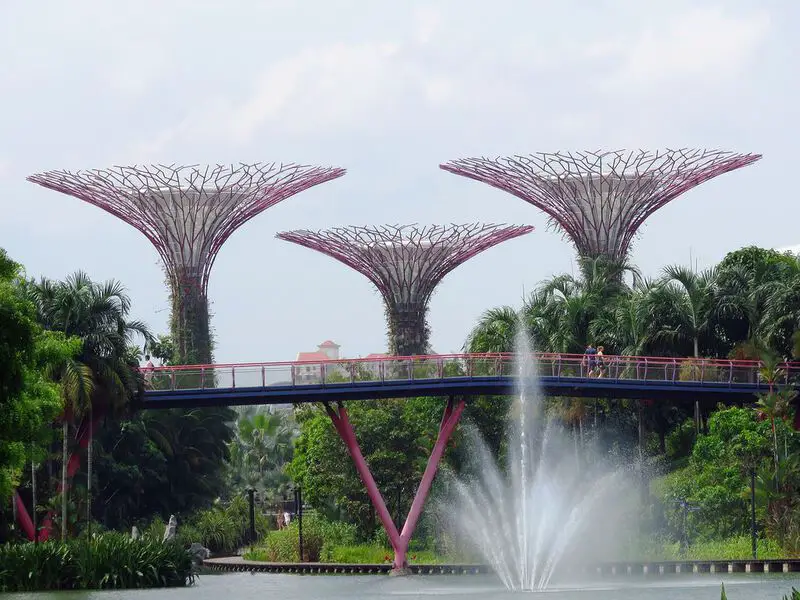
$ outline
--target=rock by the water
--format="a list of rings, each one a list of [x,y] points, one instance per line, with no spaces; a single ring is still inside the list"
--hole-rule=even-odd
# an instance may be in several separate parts
[[[141,537],[140,533],[137,527],[134,524],[131,531],[131,535],[132,539],[137,540]]]
[[[191,545],[187,551],[191,557],[194,567],[198,567],[202,566],[204,560],[210,557],[211,554],[209,549],[205,548],[202,544],[196,542],[191,544]]]

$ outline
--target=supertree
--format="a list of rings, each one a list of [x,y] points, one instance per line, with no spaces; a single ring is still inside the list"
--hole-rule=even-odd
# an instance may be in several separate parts
[[[184,364],[206,364],[212,362],[212,343],[210,331],[207,290],[211,269],[222,244],[243,224],[266,209],[297,193],[345,174],[344,169],[291,164],[258,163],[252,164],[201,166],[152,165],[78,171],[49,171],[27,177],[28,181],[78,198],[101,208],[137,228],[152,242],[163,261],[171,293],[171,332],[175,345],[177,362]]]
[[[651,152],[622,150],[603,152],[541,153],[524,156],[460,159],[441,164],[443,170],[483,182],[512,194],[534,205],[549,215],[551,222],[572,241],[581,259],[601,259],[619,264],[626,262],[633,239],[647,218],[657,210],[686,191],[714,177],[750,164],[760,159],[762,155],[740,154],[719,150],[680,149]]]
[[[462,225],[420,227],[416,225],[368,227],[345,227],[316,232],[304,230],[280,233],[277,237],[320,251],[352,267],[369,278],[383,296],[388,324],[390,349],[392,354],[402,356],[422,355],[428,351],[427,306],[437,284],[453,269],[476,254],[501,242],[531,232],[531,226],[512,226],[468,224]],[[337,432],[345,444],[394,550],[394,571],[401,572],[407,568],[406,558],[409,544],[448,441],[459,420],[465,406],[464,400],[451,397],[447,400],[437,437],[402,529],[398,529],[362,453],[344,404],[323,404]],[[397,363],[414,362],[401,358]]]
[[[276,237],[319,251],[340,261],[365,275],[377,288],[384,300],[387,321],[390,354],[401,356],[423,355],[428,351],[429,330],[426,320],[428,304],[437,285],[449,272],[473,256],[501,242],[530,232],[533,228],[529,226],[509,226],[477,224],[420,227],[415,224],[403,226],[346,227],[320,231],[301,230],[279,233]]]

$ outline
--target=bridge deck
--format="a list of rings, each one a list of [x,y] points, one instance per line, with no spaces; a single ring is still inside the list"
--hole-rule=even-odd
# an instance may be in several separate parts
[[[270,404],[426,396],[510,394],[515,388],[516,358],[513,354],[465,354],[338,360],[319,362],[288,362],[162,367],[144,371],[148,388],[143,397],[143,408],[160,408],[221,405]],[[610,356],[604,357],[603,367],[591,369],[584,355],[535,354],[537,368],[543,393],[555,396],[573,396],[709,402],[752,401],[756,393],[768,391],[769,385],[759,374],[760,363],[756,361]],[[799,386],[800,363],[786,363],[782,367],[779,385]]]

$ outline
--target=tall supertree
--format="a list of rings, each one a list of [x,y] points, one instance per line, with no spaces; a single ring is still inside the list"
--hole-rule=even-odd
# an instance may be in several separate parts
[[[647,218],[657,210],[686,191],[721,174],[746,166],[760,159],[761,155],[735,153],[717,150],[680,149],[653,152],[635,151],[548,153],[496,158],[469,158],[451,161],[440,165],[443,170],[483,182],[521,198],[548,214],[552,223],[572,241],[581,259],[601,259],[619,264],[626,261],[633,239]]]
[[[437,285],[452,270],[473,256],[501,242],[530,232],[533,228],[529,226],[509,226],[474,224],[444,226],[416,226],[343,227],[318,232],[303,230],[280,233],[277,237],[327,254],[365,275],[377,288],[383,297],[388,325],[389,350],[391,354],[401,356],[421,355],[428,352],[429,329],[426,320],[428,304]]]
[[[172,307],[171,330],[179,364],[206,364],[212,362],[212,342],[210,333],[207,290],[211,268],[222,245],[241,225],[268,208],[297,193],[345,174],[344,169],[290,164],[257,163],[236,165],[198,166],[153,165],[79,171],[49,171],[27,177],[28,181],[78,198],[101,208],[137,228],[152,242],[163,261],[170,287]]]
[[[315,232],[306,230],[280,233],[277,237],[320,251],[352,267],[369,278],[383,296],[388,324],[390,349],[393,355],[408,356],[425,354],[428,350],[427,306],[436,286],[453,269],[476,254],[501,242],[531,232],[531,226],[512,226],[468,224],[462,225],[420,227],[416,226],[347,227]],[[407,550],[448,441],[459,420],[464,408],[464,400],[450,397],[446,404],[437,438],[402,529],[398,530],[360,449],[345,406],[340,402],[335,405],[324,403],[327,412],[350,454],[394,550],[394,571],[403,572],[407,567]]]

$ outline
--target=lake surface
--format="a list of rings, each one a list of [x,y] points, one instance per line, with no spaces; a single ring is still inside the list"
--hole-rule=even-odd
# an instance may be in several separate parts
[[[204,575],[190,588],[166,590],[140,590],[97,592],[66,592],[19,594],[0,594],[3,600],[21,599],[30,600],[238,600],[242,599],[265,600],[373,600],[384,599],[407,600],[442,600],[449,599],[512,600],[521,594],[506,591],[495,577],[489,576],[422,576],[402,578],[392,578],[385,576],[307,576],[272,574],[236,574]],[[549,600],[720,600],[720,583],[724,581],[729,600],[780,600],[793,586],[800,588],[800,573],[782,575],[677,575],[646,578],[640,577],[611,578],[583,582],[579,585],[558,584],[541,595]]]

